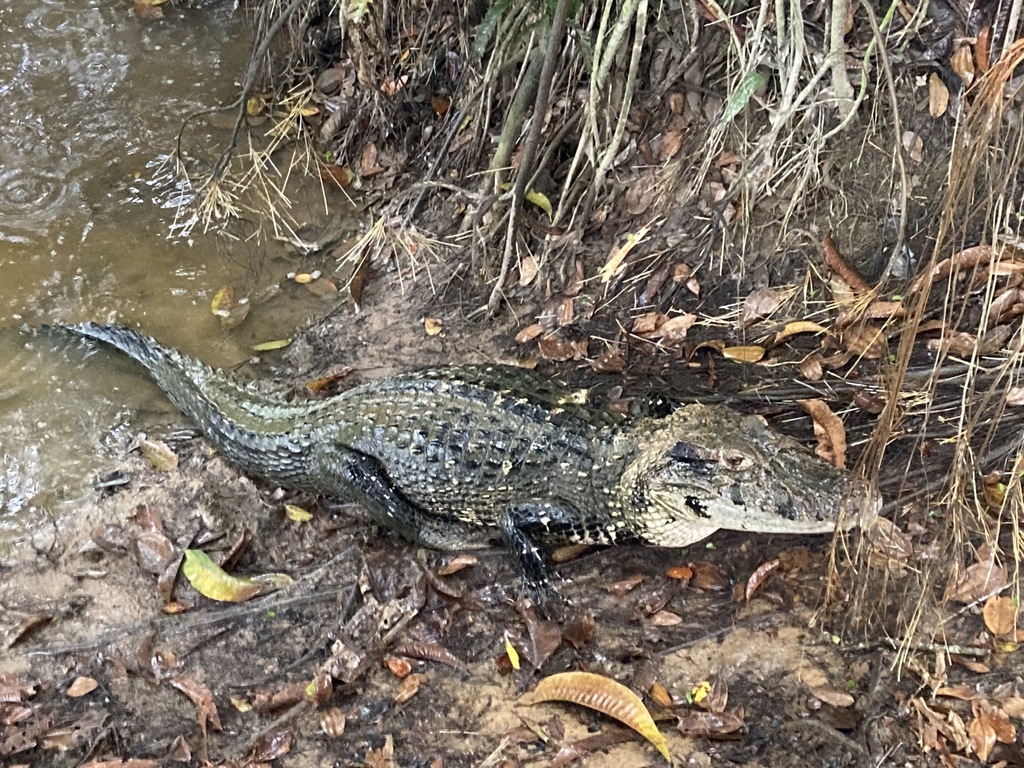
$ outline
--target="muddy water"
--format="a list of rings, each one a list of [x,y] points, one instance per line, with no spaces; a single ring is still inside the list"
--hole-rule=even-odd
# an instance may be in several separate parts
[[[111,320],[140,325],[157,337],[223,367],[248,358],[253,341],[280,338],[323,305],[312,296],[288,295],[261,304],[237,330],[226,332],[210,311],[211,296],[223,285],[233,285],[240,294],[263,295],[294,266],[275,243],[257,245],[197,234],[184,238],[176,224],[183,192],[162,163],[172,148],[183,115],[233,101],[248,49],[248,28],[226,2],[204,8],[170,8],[162,21],[142,22],[133,15],[128,0],[6,0],[0,4],[0,555],[15,540],[32,537],[70,513],[89,490],[89,482],[122,451],[131,431],[151,421],[173,421],[162,399],[135,369],[103,354],[86,364],[82,349],[27,335],[20,328],[57,320]],[[188,149],[213,155],[227,136],[224,128],[200,119],[185,134]]]

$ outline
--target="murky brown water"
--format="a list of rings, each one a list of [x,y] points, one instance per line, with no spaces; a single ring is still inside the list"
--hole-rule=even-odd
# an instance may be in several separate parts
[[[224,367],[246,359],[253,341],[280,338],[323,305],[312,296],[284,295],[262,305],[235,331],[225,332],[210,311],[210,299],[223,284],[259,293],[293,268],[275,244],[254,245],[211,236],[180,237],[175,224],[183,191],[163,165],[184,115],[233,101],[248,49],[248,29],[226,2],[204,9],[170,8],[161,22],[143,22],[133,16],[130,3],[105,0],[7,0],[0,4],[0,552],[12,539],[29,535],[45,520],[71,514],[98,470],[110,465],[129,437],[129,421],[137,430],[145,408],[168,408],[137,370],[102,357],[88,364],[79,350],[25,335],[20,328],[58,320],[111,320],[138,325],[162,340]],[[199,120],[187,132],[189,148],[216,153],[227,134]],[[257,273],[251,266],[256,255],[266,267]]]

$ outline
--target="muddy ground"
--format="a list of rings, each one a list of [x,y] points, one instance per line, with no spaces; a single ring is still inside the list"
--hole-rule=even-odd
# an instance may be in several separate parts
[[[520,695],[540,677],[567,670],[588,670],[612,677],[645,694],[679,765],[824,766],[931,764],[919,750],[915,725],[920,717],[907,704],[921,684],[911,675],[898,680],[884,638],[845,637],[841,606],[823,604],[829,537],[773,537],[724,534],[686,551],[626,547],[586,553],[557,568],[558,588],[571,607],[555,623],[539,617],[520,601],[517,568],[501,550],[478,553],[476,564],[443,576],[454,556],[419,550],[365,523],[358,511],[256,485],[209,451],[206,442],[165,425],[147,425],[152,436],[167,435],[181,462],[175,471],[160,472],[136,452],[110,468],[130,481],[97,494],[68,527],[37,538],[3,569],[0,587],[8,645],[0,666],[6,699],[25,703],[4,731],[5,764],[69,766],[132,758],[128,765],[186,764],[316,766],[338,765],[403,766],[560,765],[574,757],[591,766],[638,766],[664,763],[652,746],[604,716],[570,704],[519,705]],[[302,370],[317,346],[333,345],[353,352],[320,372],[351,364],[371,377],[413,354],[424,364],[515,355],[510,321],[482,333],[452,312],[443,317],[445,333],[425,338],[421,318],[437,311],[423,294],[395,302],[384,278],[359,315],[343,311],[309,331],[291,354],[293,369]],[[144,555],[152,516],[178,552],[198,542],[215,557],[249,534],[236,573],[287,572],[296,582],[282,591],[238,605],[211,602],[178,577],[170,615]],[[776,560],[778,567],[748,601],[743,591],[757,568]],[[314,512],[308,523],[288,519],[286,503]],[[521,669],[510,669],[505,640],[519,650]],[[713,692],[702,704],[689,703],[702,688]],[[321,680],[320,692],[306,700],[307,684]],[[94,681],[81,696],[75,686],[81,678]]]

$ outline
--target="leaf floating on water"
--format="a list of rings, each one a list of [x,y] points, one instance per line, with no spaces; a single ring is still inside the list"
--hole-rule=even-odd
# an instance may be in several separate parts
[[[252,348],[254,351],[261,352],[272,351],[282,349],[290,345],[292,340],[289,338],[287,339],[282,339],[269,341],[254,345]]]
[[[654,745],[667,761],[671,761],[666,740],[657,728],[648,710],[638,696],[627,687],[611,679],[598,674],[582,672],[568,672],[552,675],[540,681],[532,693],[527,694],[525,703],[530,705],[547,701],[566,701],[590,708],[616,719],[633,729]]]
[[[211,302],[211,313],[218,316],[226,316],[237,304],[233,288],[228,284],[218,290]]]
[[[243,602],[265,593],[278,589],[291,583],[291,578],[283,574],[267,574],[251,578],[238,577],[228,574],[204,552],[200,550],[186,550],[182,571],[188,581],[201,594],[213,600],[228,602]]]
[[[165,442],[157,440],[150,440],[139,434],[136,439],[141,452],[152,465],[159,471],[170,472],[178,467],[178,457],[174,452]]]

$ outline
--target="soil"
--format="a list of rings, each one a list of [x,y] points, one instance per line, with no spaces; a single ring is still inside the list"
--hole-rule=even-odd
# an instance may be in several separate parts
[[[15,732],[38,746],[10,755],[8,764],[69,766],[106,757],[165,760],[174,755],[224,766],[269,759],[287,738],[290,748],[275,764],[294,766],[354,765],[454,766],[546,764],[576,745],[586,766],[656,765],[663,759],[636,735],[593,711],[566,704],[519,705],[519,697],[539,676],[583,668],[645,689],[663,685],[672,706],[651,705],[677,764],[709,765],[725,761],[752,766],[857,765],[914,751],[875,732],[907,719],[894,700],[895,686],[886,653],[848,648],[821,608],[829,539],[723,536],[685,552],[626,547],[588,553],[558,567],[559,590],[571,607],[560,623],[547,624],[519,602],[515,564],[501,551],[479,553],[477,564],[446,577],[436,571],[452,557],[416,549],[366,524],[356,508],[330,508],[325,500],[287,497],[278,489],[258,486],[209,451],[204,440],[187,437],[171,443],[180,458],[177,470],[161,472],[134,453],[114,467],[131,481],[85,504],[72,524],[17,554],[0,575],[0,597],[9,647],[0,661],[0,680],[31,685],[33,717],[5,731],[9,750]],[[510,357],[511,320],[480,335],[473,323],[446,316],[444,334],[424,339],[421,319],[433,310],[410,296],[396,303],[385,279],[359,316],[340,312],[303,336],[289,356],[294,369],[312,368],[330,344],[349,353],[336,361],[371,376],[385,374],[413,356],[423,364]],[[174,595],[183,612],[167,614],[154,576],[138,556],[140,506],[156,513],[177,552],[198,542],[215,557],[244,534],[251,536],[236,573],[284,572],[295,578],[293,586],[244,604],[216,603],[196,594],[179,576]],[[678,715],[697,728],[698,716],[721,717],[684,702],[704,681],[714,681],[719,710],[740,724],[735,732],[685,738],[674,726]],[[197,706],[173,683],[184,679],[209,690],[221,724],[197,723]],[[303,690],[327,668],[337,669],[332,692],[318,707],[303,700]],[[777,559],[782,565],[750,601],[743,599],[743,586],[757,567]],[[554,627],[557,649],[532,668],[537,626]],[[283,513],[287,502],[315,512],[311,521],[295,523]],[[506,637],[524,657],[519,672],[507,668]],[[95,690],[73,698],[68,689],[80,677],[96,680]],[[324,733],[327,714],[344,718],[344,735]],[[400,678],[385,661],[407,660],[414,677]],[[417,646],[435,649],[432,661],[410,658]],[[682,566],[694,572],[689,580],[666,575]],[[34,616],[46,618],[25,633]]]

